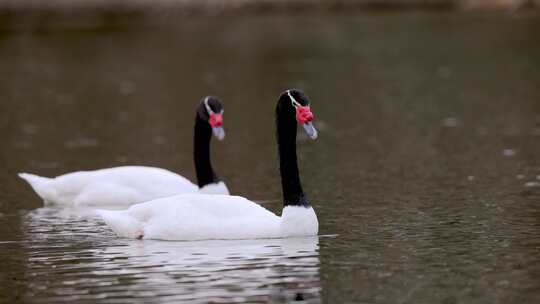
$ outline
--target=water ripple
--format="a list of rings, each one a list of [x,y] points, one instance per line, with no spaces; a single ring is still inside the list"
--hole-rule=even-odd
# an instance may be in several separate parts
[[[196,303],[205,303],[291,301],[298,293],[309,302],[319,302],[320,294],[318,238],[221,241],[173,242],[147,240],[143,241],[118,239],[104,226],[84,213],[50,208],[42,208],[28,213],[24,218],[24,241],[19,243],[27,249],[25,276],[32,278],[26,300],[31,303],[38,295],[41,302],[58,302],[90,301],[94,303],[143,303],[158,296],[161,302],[189,301]]]

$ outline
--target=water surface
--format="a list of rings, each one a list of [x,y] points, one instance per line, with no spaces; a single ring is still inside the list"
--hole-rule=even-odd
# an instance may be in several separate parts
[[[215,17],[204,19],[180,19],[164,27],[137,27],[118,30],[25,32],[0,32],[0,167],[0,260],[0,302],[41,302],[134,303],[191,301],[196,303],[265,302],[284,303],[303,299],[309,303],[532,303],[540,302],[540,20],[535,16],[508,16],[440,14],[314,15]],[[225,101],[226,142],[213,143],[214,166],[233,192],[262,202],[264,206],[279,213],[281,203],[272,113],[279,93],[287,87],[300,87],[311,97],[321,137],[315,142],[299,137],[299,155],[304,186],[319,216],[321,235],[317,238],[282,240],[179,242],[135,241],[116,238],[109,229],[83,212],[47,208],[15,174],[23,170],[51,177],[75,170],[134,164],[166,167],[194,180],[191,151],[194,109],[202,95],[215,94]]]

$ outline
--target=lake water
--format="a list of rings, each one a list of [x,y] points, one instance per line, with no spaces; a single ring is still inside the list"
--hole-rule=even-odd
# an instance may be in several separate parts
[[[297,300],[312,303],[540,303],[540,17],[528,15],[432,14],[428,13],[359,15],[353,14],[313,15],[216,16],[203,19],[183,18],[158,26],[135,26],[110,29],[0,32],[0,239],[0,302],[53,303],[157,303],[190,301],[194,303],[287,303]],[[107,227],[81,210],[48,209],[16,173],[22,171],[51,176],[77,170],[136,164],[165,167],[194,180],[191,149],[194,109],[202,95],[215,94],[225,102],[226,141],[213,144],[214,165],[233,193],[246,196],[279,213],[281,200],[272,114],[278,94],[287,87],[301,87],[311,98],[320,137],[316,142],[299,136],[299,156],[304,187],[318,214],[321,234],[316,238],[265,240],[184,242],[143,241],[118,239]]]

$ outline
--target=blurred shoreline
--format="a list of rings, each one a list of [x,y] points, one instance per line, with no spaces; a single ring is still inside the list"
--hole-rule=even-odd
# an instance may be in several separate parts
[[[475,12],[495,12],[505,14],[518,12],[527,14],[533,12],[535,16],[540,10],[540,0],[227,0],[115,0],[0,0],[0,30],[88,29],[142,26],[158,26],[172,23],[179,18],[226,15],[265,14],[294,14],[339,12],[343,13],[360,12],[371,13],[413,11],[448,12],[456,11]]]

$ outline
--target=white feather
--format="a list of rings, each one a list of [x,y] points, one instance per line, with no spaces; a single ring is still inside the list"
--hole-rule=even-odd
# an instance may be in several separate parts
[[[140,166],[125,166],[91,171],[81,171],[70,173],[53,178],[48,178],[26,173],[20,173],[19,176],[28,182],[39,196],[47,203],[70,206],[105,207],[126,207],[130,205],[158,198],[185,193],[197,193],[200,189],[187,179],[173,172],[160,168]],[[217,184],[211,184],[201,189],[201,193],[222,194],[230,194],[224,182]]]
[[[169,240],[238,239],[274,238],[318,235],[318,221],[314,211],[311,207],[293,206],[284,207],[281,217],[276,215],[255,203],[238,196],[216,195],[201,195],[184,194],[151,201],[135,205],[126,210],[119,211],[99,210],[97,212],[114,232],[121,237]]]

